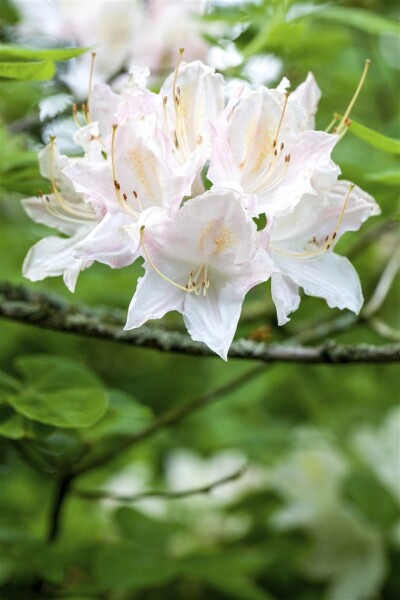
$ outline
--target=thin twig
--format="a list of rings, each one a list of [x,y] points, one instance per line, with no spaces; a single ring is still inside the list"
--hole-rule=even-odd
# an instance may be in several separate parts
[[[363,314],[365,318],[369,319],[377,312],[378,312],[385,300],[391,288],[395,278],[400,269],[400,252],[396,251],[391,257],[382,274],[371,298],[363,310]]]
[[[166,412],[157,419],[150,425],[137,433],[123,439],[111,448],[100,454],[91,458],[80,466],[74,472],[74,476],[79,476],[91,470],[102,466],[121,454],[125,450],[141,443],[152,437],[159,432],[168,428],[182,421],[185,417],[210,404],[227,394],[246,384],[258,375],[265,373],[265,367],[259,365],[242,374],[233,380],[217,388],[182,405],[180,405]]]
[[[216,489],[226,484],[237,480],[243,475],[247,468],[245,464],[242,467],[229,475],[214,481],[206,485],[195,488],[179,491],[174,491],[152,490],[142,492],[131,496],[114,494],[106,490],[89,490],[73,489],[72,492],[81,498],[91,500],[96,500],[107,499],[125,503],[133,503],[147,498],[160,497],[168,500],[185,498],[191,496],[207,494]]]
[[[73,474],[66,474],[60,478],[57,482],[54,498],[50,509],[49,526],[47,541],[52,544],[57,539],[60,528],[60,519],[63,507],[73,480]]]
[[[192,341],[188,335],[181,333],[148,326],[131,331],[124,331],[121,325],[115,323],[115,319],[106,320],[106,310],[101,311],[101,317],[98,311],[84,307],[79,307],[56,300],[45,294],[33,293],[22,287],[4,283],[0,285],[0,317],[57,331],[67,332],[129,345],[141,348],[150,348],[165,352],[173,352],[193,356],[217,356],[203,344]],[[316,347],[290,346],[283,344],[270,344],[241,339],[232,344],[229,354],[230,358],[253,359],[269,363],[282,362],[317,364],[369,363],[396,362],[400,359],[400,345],[394,344],[383,346],[376,346],[364,344],[356,345],[347,345],[330,342]]]

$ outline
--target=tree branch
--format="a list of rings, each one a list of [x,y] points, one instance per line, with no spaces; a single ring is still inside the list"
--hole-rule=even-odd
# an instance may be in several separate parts
[[[204,407],[209,405],[223,396],[246,384],[259,374],[265,373],[265,368],[262,364],[246,371],[233,380],[186,403],[173,408],[160,416],[150,425],[137,433],[123,439],[117,444],[94,457],[89,457],[88,460],[78,467],[74,472],[75,477],[79,476],[91,470],[102,466],[119,455],[125,450],[134,446],[150,438],[157,433],[178,423],[187,416]]]
[[[141,348],[150,348],[166,352],[172,352],[195,356],[216,356],[204,344],[193,342],[188,335],[149,326],[131,331],[124,331],[115,311],[97,310],[65,303],[42,293],[34,293],[21,286],[17,286],[7,283],[0,283],[0,317],[38,326],[44,328],[127,344]],[[344,345],[331,342],[315,347],[308,347],[295,345],[258,343],[241,338],[232,344],[229,354],[230,358],[254,359],[269,363],[276,362],[289,362],[314,364],[329,363],[371,363],[394,362],[400,360],[400,344],[377,346],[363,344],[357,345]]]
[[[245,464],[242,467],[229,475],[214,481],[206,485],[195,488],[179,491],[173,491],[151,490],[139,493],[131,496],[114,494],[105,490],[84,490],[73,488],[72,492],[77,496],[84,499],[93,500],[110,499],[118,502],[133,503],[146,498],[160,497],[166,499],[180,499],[196,495],[207,494],[213,490],[226,484],[237,480],[243,475],[247,468]]]

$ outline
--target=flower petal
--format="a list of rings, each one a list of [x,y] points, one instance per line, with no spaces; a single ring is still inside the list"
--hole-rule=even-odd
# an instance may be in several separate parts
[[[307,295],[323,298],[327,301],[328,306],[332,308],[348,309],[358,315],[363,303],[363,297],[359,278],[356,271],[348,259],[328,251],[320,257],[306,260],[298,260],[280,255],[274,255],[274,260],[286,277],[291,279],[293,283],[302,288]]]
[[[290,279],[281,273],[273,273],[271,277],[271,289],[272,299],[275,305],[277,311],[278,325],[281,326],[285,324],[289,321],[288,315],[298,309],[301,300],[298,286]]]

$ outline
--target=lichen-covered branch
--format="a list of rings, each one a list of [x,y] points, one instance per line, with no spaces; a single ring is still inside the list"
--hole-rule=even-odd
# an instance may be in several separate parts
[[[150,490],[141,492],[134,495],[127,495],[115,494],[106,490],[85,490],[73,488],[72,492],[78,497],[89,500],[99,500],[106,499],[113,500],[117,502],[128,503],[132,503],[149,498],[161,498],[171,500],[186,498],[191,496],[208,494],[217,488],[237,480],[246,472],[246,464],[239,469],[228,475],[205,485],[194,488],[184,490],[176,491]]]
[[[141,348],[150,348],[166,352],[172,352],[195,356],[215,356],[204,344],[193,342],[187,334],[154,327],[145,326],[133,331],[124,331],[119,313],[115,311],[98,310],[66,303],[42,293],[32,292],[21,286],[15,286],[9,283],[0,283],[0,317],[53,330],[71,333],[130,345]],[[400,359],[400,344],[396,343],[392,344],[377,346],[367,344],[347,345],[330,342],[314,347],[283,344],[270,344],[241,339],[232,344],[229,354],[230,358],[254,359],[269,363],[276,362],[291,362],[315,364],[372,363],[395,362]]]

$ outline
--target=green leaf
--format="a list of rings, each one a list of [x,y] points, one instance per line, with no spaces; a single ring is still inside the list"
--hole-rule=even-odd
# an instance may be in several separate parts
[[[0,78],[12,80],[37,81],[49,80],[55,75],[55,67],[54,62],[46,60],[48,61],[24,62],[0,62]]]
[[[10,406],[3,404],[0,407],[0,436],[2,436],[11,439],[22,439],[25,435],[24,422],[24,418],[20,415],[16,413],[12,410]]]
[[[16,378],[12,377],[3,371],[0,370],[0,401],[1,399],[1,394],[2,392],[13,391],[17,390],[21,387],[19,382]]]
[[[330,23],[336,23],[343,24],[347,26],[353,27],[369,34],[378,35],[391,32],[399,34],[399,24],[397,21],[366,10],[355,8],[333,7],[329,7],[316,12],[312,16],[317,19],[326,20]]]
[[[351,123],[348,130],[355,135],[355,136],[381,151],[394,154],[400,154],[400,140],[395,139],[384,135],[369,128],[351,119]]]
[[[24,416],[41,423],[64,428],[76,428],[89,427],[98,421],[104,414],[107,407],[107,395],[96,376],[83,366],[76,362],[59,357],[40,356],[23,357],[16,361],[17,369],[23,374],[25,386],[20,393],[8,394],[5,399],[15,410]]]
[[[53,49],[39,49],[29,48],[8,44],[0,44],[0,61],[5,61],[16,58],[28,61],[40,60],[45,61],[64,61],[80,55],[88,51],[90,49],[86,47],[81,48]]]
[[[131,435],[149,424],[152,418],[152,413],[149,407],[142,405],[133,397],[126,393],[116,390],[111,390],[109,393],[109,405],[107,410],[103,417],[91,428],[85,432],[85,437],[94,443],[108,437],[111,438],[127,435]]]
[[[365,179],[369,181],[376,182],[386,185],[392,186],[396,186],[396,187],[400,185],[400,173],[398,169],[391,170],[386,170],[381,172],[373,173],[369,173],[365,175]]]
[[[57,391],[66,387],[101,387],[102,385],[98,377],[82,364],[76,361],[63,357],[57,357],[46,355],[29,355],[18,358],[15,362],[16,368],[24,377],[27,384],[43,391]]]

